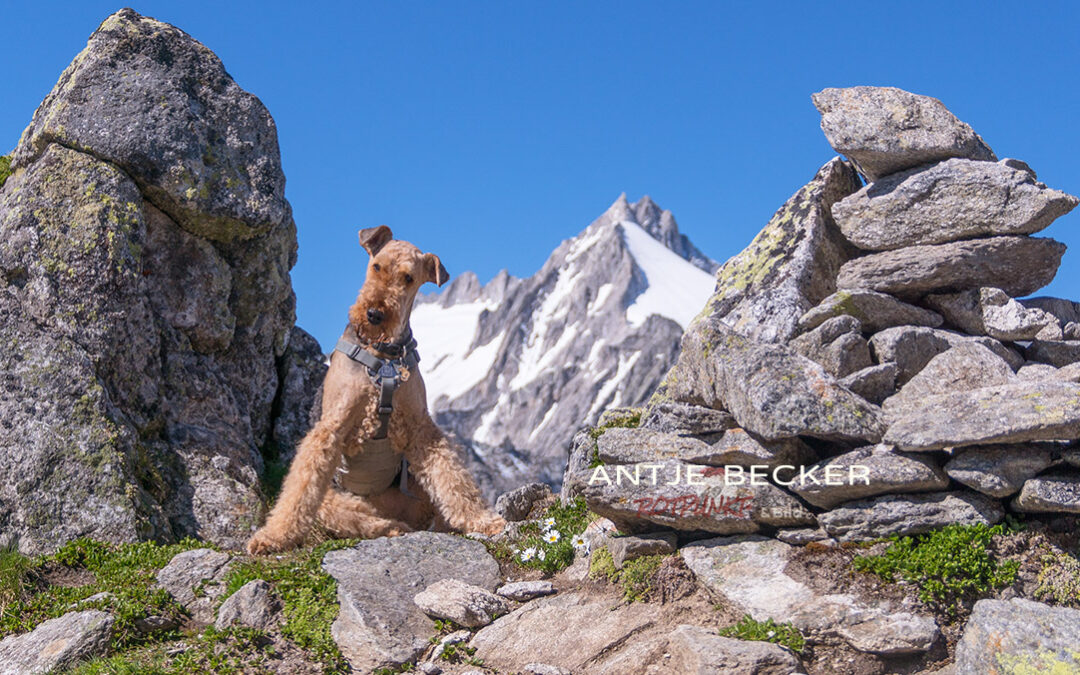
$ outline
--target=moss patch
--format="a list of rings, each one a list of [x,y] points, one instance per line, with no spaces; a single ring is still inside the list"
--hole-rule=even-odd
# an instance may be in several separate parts
[[[1018,560],[998,561],[992,553],[990,547],[993,536],[1006,534],[1005,525],[990,526],[980,525],[951,525],[931,533],[912,537],[892,537],[890,545],[882,555],[858,556],[852,561],[856,570],[875,574],[892,583],[898,577],[916,586],[921,600],[951,616],[959,615],[967,604],[990,595],[992,590],[1010,585],[1015,581],[1019,564]]]
[[[718,632],[721,636],[737,638],[742,640],[765,641],[781,645],[788,648],[797,653],[801,652],[805,647],[805,638],[797,628],[791,623],[776,623],[771,618],[763,622],[754,620],[750,615],[745,615],[738,623],[723,628]]]
[[[655,575],[667,555],[657,555],[645,556],[624,562],[623,568],[616,568],[609,550],[605,547],[594,551],[590,559],[589,577],[593,579],[604,579],[621,587],[624,599],[629,602],[645,602],[653,595],[655,587]]]
[[[2,188],[7,179],[13,172],[11,168],[11,160],[10,156],[0,156],[0,188]]]
[[[1058,552],[1042,556],[1041,561],[1042,567],[1037,576],[1038,585],[1035,591],[1035,597],[1046,602],[1052,602],[1059,605],[1080,607],[1080,560],[1073,556],[1066,553]]]

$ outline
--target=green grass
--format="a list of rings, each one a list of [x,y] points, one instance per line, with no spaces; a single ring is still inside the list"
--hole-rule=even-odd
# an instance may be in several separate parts
[[[226,577],[225,599],[251,580],[262,579],[272,584],[283,605],[282,634],[293,643],[311,653],[323,666],[326,673],[347,672],[347,666],[329,630],[338,613],[336,581],[321,569],[322,560],[327,552],[355,545],[356,540],[336,540],[322,543],[312,549],[295,551],[280,558],[268,557],[243,560],[233,565]]]
[[[0,156],[0,188],[2,188],[8,177],[12,174],[11,163],[11,158],[8,156]]]
[[[644,556],[624,562],[622,569],[616,569],[612,556],[605,546],[593,552],[590,558],[589,577],[595,579],[603,578],[622,587],[624,600],[631,602],[644,602],[649,598],[653,590],[653,577],[667,555]]]
[[[114,545],[82,538],[68,543],[53,555],[26,558],[9,550],[0,555],[0,638],[29,630],[46,620],[64,615],[78,602],[101,592],[111,593],[109,598],[79,605],[80,609],[98,609],[109,612],[115,619],[112,648],[121,649],[151,641],[175,637],[175,631],[166,631],[144,636],[134,627],[138,620],[154,615],[182,621],[185,612],[164,590],[156,587],[155,573],[180,552],[207,546],[203,543],[188,538],[178,544],[162,545],[150,542]],[[65,570],[87,575],[87,584],[73,587],[49,585],[46,576]]]
[[[96,658],[67,672],[71,675],[188,675],[192,673],[213,673],[217,675],[233,675],[276,672],[268,662],[275,655],[263,633],[251,628],[235,627],[222,631],[209,627],[202,633],[191,638],[185,645],[185,650],[170,654],[176,644],[167,645],[158,644],[107,657]]]
[[[731,637],[743,640],[764,641],[781,645],[790,649],[794,652],[799,653],[805,648],[805,638],[797,628],[790,623],[776,623],[770,618],[763,622],[754,620],[750,615],[745,615],[738,623],[721,629],[718,634],[727,637]]]
[[[552,574],[569,566],[574,560],[573,538],[583,532],[587,526],[596,516],[589,512],[584,499],[579,497],[565,506],[557,503],[546,509],[540,521],[525,524],[514,539],[489,545],[489,551],[498,558],[511,559],[520,566]],[[545,532],[544,522],[553,518],[554,524]],[[558,532],[557,542],[548,541],[551,532]],[[527,555],[531,549],[533,556]]]
[[[931,533],[909,537],[893,537],[889,546],[882,555],[858,556],[852,561],[856,570],[875,574],[886,581],[893,582],[899,578],[916,585],[920,599],[954,617],[961,613],[965,603],[988,596],[993,589],[1008,586],[1015,582],[1019,561],[996,561],[989,548],[993,536],[1007,533],[1005,525],[988,526],[981,525],[950,525]]]

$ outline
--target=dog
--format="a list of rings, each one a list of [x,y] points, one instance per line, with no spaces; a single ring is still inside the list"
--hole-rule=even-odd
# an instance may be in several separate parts
[[[442,287],[449,275],[438,257],[394,238],[390,228],[383,225],[359,231],[360,244],[369,254],[366,279],[350,312],[348,327],[334,352],[324,381],[321,418],[300,443],[277,500],[264,526],[253,534],[246,547],[254,555],[300,547],[316,522],[337,538],[394,536],[418,529],[435,528],[494,535],[502,531],[506,522],[489,508],[459,454],[428,414],[425,386],[419,370],[409,319],[417,290],[428,281]]]

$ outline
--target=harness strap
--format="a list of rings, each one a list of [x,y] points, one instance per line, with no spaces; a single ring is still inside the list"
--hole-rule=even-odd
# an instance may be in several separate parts
[[[335,350],[343,353],[351,359],[365,366],[374,384],[379,390],[379,398],[377,410],[379,425],[371,438],[376,441],[388,437],[389,422],[393,409],[393,395],[403,380],[402,370],[406,371],[404,379],[417,367],[420,357],[416,350],[416,342],[410,332],[408,341],[402,345],[394,345],[402,356],[391,360],[381,359],[372,354],[364,347],[351,342],[343,337],[336,343]],[[381,349],[383,345],[375,347]]]

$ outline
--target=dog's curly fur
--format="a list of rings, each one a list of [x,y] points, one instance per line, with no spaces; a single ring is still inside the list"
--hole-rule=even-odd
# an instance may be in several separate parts
[[[341,465],[343,456],[363,455],[365,444],[377,430],[377,391],[363,366],[335,351],[323,385],[322,418],[301,442],[277,501],[266,522],[251,538],[246,547],[252,555],[285,550],[301,545],[317,521],[333,536],[344,538],[390,536],[428,527],[494,534],[502,530],[506,522],[488,508],[458,452],[431,419],[426,407],[426,391],[420,372],[413,372],[395,392],[388,433],[392,449],[408,459],[412,494],[404,494],[395,485],[378,494],[361,496],[332,487],[333,475]],[[350,312],[346,338],[368,344],[399,341],[408,330],[412,305],[419,287],[426,282],[445,283],[448,274],[436,255],[422,253],[410,243],[394,240],[388,226],[360,230],[360,242],[370,255],[365,282]],[[369,347],[376,356],[386,357]]]

